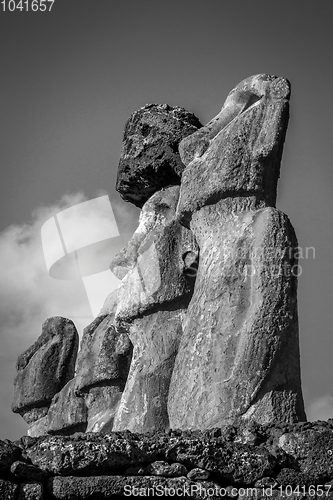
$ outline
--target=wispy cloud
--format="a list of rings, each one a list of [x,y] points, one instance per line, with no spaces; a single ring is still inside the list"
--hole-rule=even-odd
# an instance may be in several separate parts
[[[73,319],[79,332],[91,321],[91,311],[88,299],[81,279],[66,281],[51,278],[48,274],[45,262],[41,240],[41,228],[44,222],[54,215],[67,208],[88,200],[83,193],[77,193],[64,196],[58,203],[48,207],[40,207],[33,212],[31,224],[11,225],[0,234],[0,273],[1,277],[0,296],[0,378],[1,382],[0,391],[1,404],[0,413],[1,438],[17,438],[24,433],[26,426],[21,418],[12,414],[10,408],[13,389],[13,381],[15,374],[15,365],[17,357],[37,339],[41,332],[41,325],[47,317],[59,315]],[[136,213],[131,208],[123,207],[121,202],[112,203],[117,221],[124,230],[122,235],[125,243],[136,224]],[[99,193],[95,196],[99,196],[106,193]]]

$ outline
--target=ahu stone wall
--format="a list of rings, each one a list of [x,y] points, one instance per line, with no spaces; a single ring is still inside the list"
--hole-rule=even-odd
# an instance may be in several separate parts
[[[17,442],[0,441],[0,500],[41,500],[112,499],[133,497],[213,499],[222,498],[245,499],[254,498],[308,499],[321,498],[333,499],[333,420],[324,422],[289,424],[231,426],[204,431],[188,431],[174,430],[167,433],[147,434],[132,433],[128,431],[107,434],[95,433],[77,433],[72,436],[43,436],[35,438],[24,436]]]

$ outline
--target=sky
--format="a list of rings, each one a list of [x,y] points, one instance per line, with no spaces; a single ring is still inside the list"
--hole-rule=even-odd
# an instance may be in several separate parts
[[[333,170],[331,156],[332,138],[330,86],[333,82],[332,50],[333,38],[331,23],[333,6],[331,0],[300,0],[272,2],[265,0],[169,0],[165,2],[153,0],[55,0],[50,12],[4,11],[0,3],[0,66],[1,70],[0,145],[1,189],[0,205],[0,439],[17,439],[26,432],[27,427],[22,418],[11,413],[16,358],[41,334],[41,325],[47,317],[61,315],[73,319],[80,332],[92,319],[89,301],[81,278],[64,281],[49,277],[43,253],[40,228],[47,220],[65,209],[100,196],[109,196],[120,235],[118,240],[125,244],[137,225],[139,210],[131,204],[123,202],[114,189],[124,126],[129,115],[147,103],[179,105],[196,114],[202,123],[206,123],[219,112],[228,92],[243,79],[258,73],[267,73],[288,78],[292,84],[291,112],[281,168],[277,207],[288,215],[296,231],[303,254],[298,294],[303,395],[309,420],[333,418],[332,357],[333,348],[332,265]],[[306,246],[315,248],[306,256]]]

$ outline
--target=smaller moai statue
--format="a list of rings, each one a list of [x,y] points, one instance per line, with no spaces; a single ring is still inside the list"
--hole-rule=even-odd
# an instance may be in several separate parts
[[[19,413],[30,426],[28,430],[28,435],[33,435],[45,432],[48,424],[46,418],[52,399],[74,376],[76,358],[78,350],[79,338],[74,324],[71,320],[57,316],[46,319],[42,326],[42,333],[34,344],[19,356],[17,363],[17,373],[14,383],[14,397],[12,407],[13,413]]]
[[[133,348],[128,335],[124,332],[117,333],[114,324],[114,313],[111,308],[108,314],[101,314],[88,326],[84,330],[80,351],[77,360],[77,369],[74,381],[74,393],[85,401],[87,412],[87,423],[86,432],[101,432],[106,433],[112,430],[115,413],[120,401],[126,382],[131,361]],[[111,293],[114,297],[113,310],[116,304],[117,290]]]

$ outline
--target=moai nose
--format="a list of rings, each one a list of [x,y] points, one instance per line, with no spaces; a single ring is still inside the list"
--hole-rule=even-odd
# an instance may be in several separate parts
[[[112,259],[110,263],[110,269],[117,278],[121,280],[125,277],[130,270],[134,268],[137,262],[138,254],[138,250],[140,246],[146,235],[142,233],[136,232],[122,250],[115,255]]]

